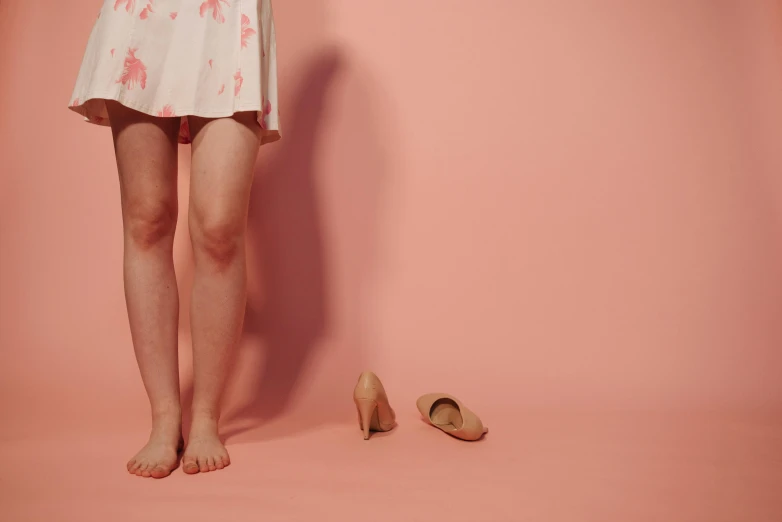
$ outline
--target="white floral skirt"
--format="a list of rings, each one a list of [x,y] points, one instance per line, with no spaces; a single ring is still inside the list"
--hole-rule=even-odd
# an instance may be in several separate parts
[[[271,0],[105,0],[91,34],[69,107],[91,123],[110,125],[105,100],[114,100],[132,109],[158,117],[181,117],[180,142],[188,143],[190,138],[186,115],[210,118],[228,117],[237,112],[256,111],[262,131],[262,143],[274,141],[281,137],[277,98],[276,44]]]

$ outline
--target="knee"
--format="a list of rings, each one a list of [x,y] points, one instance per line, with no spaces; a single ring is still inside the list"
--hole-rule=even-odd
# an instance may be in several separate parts
[[[211,262],[219,268],[224,268],[232,264],[239,254],[244,240],[244,225],[231,219],[211,218],[213,219],[195,219],[191,221],[191,236],[194,249],[206,259]]]
[[[177,210],[175,204],[156,202],[142,202],[128,205],[126,212],[126,233],[135,245],[143,249],[148,249],[161,244],[165,241],[173,241],[173,237],[176,226]]]

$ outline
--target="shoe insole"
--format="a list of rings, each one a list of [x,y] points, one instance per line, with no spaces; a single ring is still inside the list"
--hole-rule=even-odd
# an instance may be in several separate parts
[[[451,399],[444,398],[435,401],[430,411],[430,418],[433,424],[446,430],[454,430],[461,429],[463,425],[463,418],[457,404]]]

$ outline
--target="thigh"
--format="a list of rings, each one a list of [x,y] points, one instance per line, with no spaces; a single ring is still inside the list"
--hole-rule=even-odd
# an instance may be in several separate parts
[[[177,165],[179,118],[162,118],[150,116],[127,108],[116,102],[109,101],[107,106],[111,123],[120,182],[123,211],[125,217],[139,217],[146,220],[157,220],[163,217],[175,219],[177,203]]]
[[[236,113],[232,118],[209,119],[190,117],[190,128],[192,136],[192,149],[190,199],[190,215],[191,225],[210,228],[244,228],[257,155],[260,144],[260,129],[254,112]]]

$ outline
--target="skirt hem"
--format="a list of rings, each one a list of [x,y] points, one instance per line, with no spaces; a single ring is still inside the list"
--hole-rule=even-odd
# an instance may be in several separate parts
[[[256,112],[258,121],[262,129],[261,140],[261,145],[278,141],[281,137],[280,128],[264,128],[264,115],[263,108],[260,103],[254,103],[236,106],[231,110],[207,111],[192,109],[177,109],[176,114],[165,115],[151,107],[141,104],[134,103],[118,95],[90,94],[67,108],[84,117],[85,122],[103,126],[110,126],[110,122],[105,105],[105,101],[114,101],[128,108],[153,117],[177,118],[184,118],[188,116],[193,116],[207,118],[226,118],[240,112]],[[184,144],[189,143],[189,135],[184,137],[181,133],[178,142]],[[99,102],[99,108],[93,106]]]

